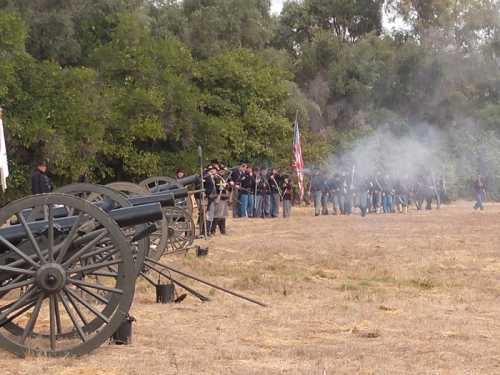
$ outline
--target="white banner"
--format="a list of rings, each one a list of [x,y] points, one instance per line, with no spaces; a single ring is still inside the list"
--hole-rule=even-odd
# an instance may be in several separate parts
[[[4,192],[7,188],[7,184],[6,180],[9,175],[8,163],[6,146],[4,133],[3,124],[1,117],[1,108],[0,111],[0,184]]]

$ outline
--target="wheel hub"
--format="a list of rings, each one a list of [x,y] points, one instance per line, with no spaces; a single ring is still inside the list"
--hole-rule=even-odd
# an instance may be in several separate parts
[[[65,270],[60,264],[56,263],[49,263],[41,266],[38,270],[36,274],[36,281],[38,286],[44,291],[48,293],[56,293],[60,291],[66,284],[67,279]]]

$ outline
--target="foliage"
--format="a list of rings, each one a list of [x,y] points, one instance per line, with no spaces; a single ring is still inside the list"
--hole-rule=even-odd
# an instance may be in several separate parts
[[[137,180],[156,174],[171,174],[176,167],[197,171],[196,147],[203,144],[207,158],[219,158],[232,165],[242,160],[286,167],[290,165],[292,124],[296,117],[300,121],[306,164],[318,164],[347,150],[360,138],[384,125],[401,134],[424,123],[445,134],[446,146],[442,151],[443,167],[450,179],[453,195],[465,195],[470,175],[482,170],[494,181],[500,177],[500,156],[496,152],[500,137],[500,72],[497,59],[500,54],[499,0],[418,0],[317,0],[287,1],[279,18],[270,14],[270,0],[104,0],[0,0],[0,103],[5,109],[5,123],[12,173],[9,193],[0,197],[4,201],[26,193],[30,169],[38,159],[49,159],[51,172],[57,185],[73,181],[84,172],[97,183],[121,179]],[[391,33],[383,30],[383,10],[404,21],[406,31]]]

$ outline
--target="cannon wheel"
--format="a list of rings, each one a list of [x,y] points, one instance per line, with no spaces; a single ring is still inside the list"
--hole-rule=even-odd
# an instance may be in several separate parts
[[[124,207],[130,207],[131,205],[124,194],[104,186],[85,183],[77,183],[60,187],[56,192],[76,196],[95,204],[100,201],[109,200],[109,209]],[[131,248],[132,254],[136,267],[137,275],[141,272],[145,258],[149,249],[149,239],[146,238],[138,242],[131,244]],[[140,225],[133,228],[121,228],[127,238],[131,238],[135,233],[144,229],[146,225]],[[97,318],[82,327],[84,331],[97,329],[103,322]],[[10,324],[5,327],[18,336],[23,332],[15,325]],[[59,337],[74,337],[77,333],[75,330],[67,332],[60,332]],[[115,266],[110,266],[108,270],[116,271]],[[99,281],[100,276],[95,276],[95,280]],[[71,210],[69,213],[72,214]]]
[[[105,186],[85,183],[75,183],[77,184],[65,185],[54,192],[77,196],[86,200],[94,204],[97,202],[109,199],[116,208],[123,207],[130,207],[131,205],[125,194]],[[145,257],[149,250],[150,240],[148,237],[131,245],[136,265],[137,273],[139,273],[142,269]],[[139,225],[133,230],[122,228],[126,232],[126,236],[130,238],[134,236],[135,233],[142,231],[145,227],[145,225]]]
[[[164,207],[163,212],[168,224],[168,229],[169,233],[168,240],[167,253],[176,253],[188,248],[193,244],[195,236],[195,224],[189,212],[178,207]]]
[[[139,185],[145,188],[152,193],[160,186],[165,185],[170,185],[180,189],[185,187],[177,183],[176,179],[170,177],[160,176],[156,177],[152,177],[144,180]],[[193,213],[193,203],[189,196],[188,198],[176,200],[176,206],[186,209],[189,213]]]
[[[85,355],[101,345],[116,331],[127,315],[133,299],[136,273],[129,243],[119,226],[105,212],[81,198],[62,194],[42,194],[12,202],[0,210],[0,227],[16,216],[26,235],[25,242],[32,246],[26,247],[0,236],[0,241],[10,254],[0,266],[0,272],[12,275],[0,284],[0,292],[7,292],[0,297],[0,347],[21,356],[30,353],[52,356]],[[46,228],[43,232],[31,230],[30,226],[23,217],[23,212],[41,207],[47,212]],[[62,206],[76,214],[70,228],[62,228],[54,223],[54,210]],[[103,284],[94,282],[91,276],[101,272],[107,274],[107,282]],[[13,325],[21,330],[20,334],[13,333],[6,325]],[[93,330],[88,323],[91,319],[101,321]],[[77,335],[67,336],[61,333],[76,330]],[[114,272],[107,271],[111,263],[116,267]],[[94,261],[90,264],[86,261],[91,255]],[[114,254],[109,257],[110,248]],[[91,241],[87,236],[92,235]]]
[[[168,224],[165,215],[162,220],[157,224],[160,229],[154,233],[150,235],[150,245],[149,250],[147,256],[157,261],[161,258],[165,251],[167,247],[168,239]],[[106,185],[106,187],[119,191],[128,195],[136,194],[139,195],[147,195],[151,192],[146,188],[142,186],[129,182],[115,182]]]

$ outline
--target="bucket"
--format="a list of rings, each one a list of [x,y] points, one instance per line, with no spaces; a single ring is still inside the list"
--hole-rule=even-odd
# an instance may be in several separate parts
[[[160,284],[156,285],[156,302],[164,304],[171,303],[174,301],[175,297],[175,285],[171,283],[169,284]]]
[[[125,320],[121,324],[116,332],[112,335],[112,342],[117,345],[132,345],[133,328],[132,330],[133,323],[137,320],[133,317],[128,314]]]
[[[204,248],[197,246],[196,249],[196,253],[197,257],[201,257],[209,255],[208,254],[208,247]]]

